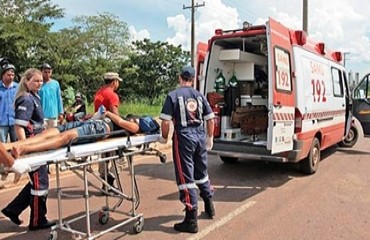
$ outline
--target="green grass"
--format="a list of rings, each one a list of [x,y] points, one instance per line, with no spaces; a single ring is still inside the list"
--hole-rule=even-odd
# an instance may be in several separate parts
[[[160,114],[162,107],[162,105],[150,105],[142,103],[126,102],[124,102],[120,104],[119,111],[120,114],[125,116],[130,113],[130,114],[141,115],[149,115],[153,117],[158,117]],[[92,104],[88,104],[87,109],[88,113],[93,113],[94,109]]]

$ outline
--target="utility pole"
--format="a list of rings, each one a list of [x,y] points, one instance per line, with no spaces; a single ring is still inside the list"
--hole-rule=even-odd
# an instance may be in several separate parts
[[[183,9],[187,9],[191,8],[191,65],[193,68],[195,64],[194,63],[195,60],[194,55],[195,49],[194,51],[195,45],[195,9],[196,8],[205,6],[205,2],[202,3],[204,4],[197,4],[199,3],[194,4],[194,0],[192,0],[192,5],[187,7],[186,8],[184,4],[183,7]]]
[[[303,32],[304,30],[307,34],[308,36],[308,0],[303,0],[303,22],[302,20],[303,24]]]
[[[346,64],[346,60],[351,60],[348,58],[347,57],[348,54],[349,56],[350,52],[343,52],[343,65],[345,68]]]

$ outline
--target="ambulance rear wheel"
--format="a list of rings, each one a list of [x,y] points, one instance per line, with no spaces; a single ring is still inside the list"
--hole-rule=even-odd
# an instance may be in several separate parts
[[[238,160],[238,158],[232,157],[230,157],[220,156],[221,160],[225,163],[228,164],[232,164],[237,162]]]
[[[308,155],[305,159],[300,162],[300,170],[304,173],[308,174],[312,174],[316,172],[318,168],[320,162],[321,154],[320,147],[320,143],[318,139],[316,138],[314,138],[311,145],[310,151]]]
[[[355,126],[351,126],[351,127],[347,135],[343,141],[339,143],[339,145],[340,147],[349,148],[353,147],[356,143],[358,141],[359,135],[357,128]]]

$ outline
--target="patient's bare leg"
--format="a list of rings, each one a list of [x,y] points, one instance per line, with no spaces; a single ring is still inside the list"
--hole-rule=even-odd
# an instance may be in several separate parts
[[[3,144],[6,150],[10,150],[15,146],[17,146],[21,144],[32,144],[40,142],[45,141],[50,138],[51,138],[60,134],[59,130],[56,128],[51,128],[45,130],[39,134],[26,139],[15,142],[3,143],[5,144]]]
[[[73,139],[78,137],[78,132],[76,129],[72,129],[67,131],[49,138],[48,137],[46,141],[40,141],[30,144],[26,141],[18,144],[14,144],[11,151],[12,155],[16,158],[17,158],[28,153],[39,152],[57,149],[65,146]]]

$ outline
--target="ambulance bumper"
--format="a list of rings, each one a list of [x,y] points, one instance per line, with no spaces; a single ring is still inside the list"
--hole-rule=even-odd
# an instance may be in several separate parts
[[[256,160],[276,162],[298,162],[302,158],[300,149],[301,149],[302,142],[296,141],[294,143],[294,150],[289,151],[278,154],[272,155],[270,150],[269,150],[264,146],[254,146],[236,142],[231,142],[229,143],[222,141],[218,142],[214,142],[214,148],[208,153],[211,155],[215,155],[221,157],[228,157],[244,159],[252,160]]]
[[[220,157],[228,157],[244,159],[255,160],[267,161],[278,162],[289,162],[288,158],[276,155],[271,155],[271,151],[267,150],[265,146],[251,146],[243,144],[239,144],[235,142],[228,144],[230,143],[219,142],[215,142],[213,148],[209,153],[211,155],[216,155]]]

